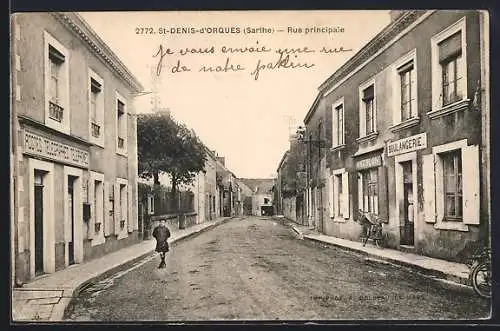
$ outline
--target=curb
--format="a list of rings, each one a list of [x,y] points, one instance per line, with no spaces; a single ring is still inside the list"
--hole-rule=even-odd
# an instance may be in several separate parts
[[[454,283],[455,285],[470,287],[468,278],[461,277],[437,270],[428,268],[391,258],[382,256],[352,247],[349,247],[334,243],[325,242],[315,238],[303,234],[299,229],[295,227],[293,223],[283,221],[282,223],[288,226],[301,237],[299,239],[306,239],[310,241],[324,245],[335,247],[345,250],[355,252],[371,258],[371,261],[381,264],[384,263],[389,263],[393,265],[399,266],[418,272],[423,275],[430,278]]]
[[[67,312],[67,310],[72,299],[80,294],[82,290],[93,283],[97,280],[105,278],[130,265],[132,265],[149,256],[154,254],[154,249],[125,262],[105,271],[104,272],[85,281],[73,289],[65,289],[63,296],[58,303],[54,305],[50,321],[62,321]],[[205,232],[225,223],[235,218],[235,216],[232,216],[194,232],[189,233],[172,241],[171,244],[173,246],[179,242]],[[66,291],[71,292],[71,295],[66,295]]]

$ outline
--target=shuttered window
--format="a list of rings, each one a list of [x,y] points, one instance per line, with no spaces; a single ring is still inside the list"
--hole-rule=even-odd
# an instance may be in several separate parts
[[[441,154],[443,162],[444,198],[445,200],[444,207],[445,205],[444,213],[445,217],[450,220],[454,220],[461,219],[462,215],[462,163],[460,150],[450,152]]]

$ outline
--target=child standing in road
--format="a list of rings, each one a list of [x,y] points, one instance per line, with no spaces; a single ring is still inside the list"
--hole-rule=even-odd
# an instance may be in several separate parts
[[[165,257],[166,254],[169,250],[169,245],[167,240],[171,235],[170,231],[166,225],[165,219],[160,219],[159,225],[153,230],[153,237],[157,240],[156,247],[156,252],[160,253],[161,260],[160,264],[157,268],[166,268]]]

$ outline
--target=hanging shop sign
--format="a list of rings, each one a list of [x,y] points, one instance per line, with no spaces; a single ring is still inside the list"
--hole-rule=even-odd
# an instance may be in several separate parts
[[[24,130],[23,137],[23,151],[24,153],[42,157],[59,162],[73,165],[81,167],[88,168],[89,164],[89,152],[82,149],[71,146]]]
[[[419,134],[405,138],[392,142],[387,142],[387,156],[393,156],[427,148],[427,137],[425,132],[420,134]]]
[[[357,161],[356,162],[356,169],[359,170],[371,168],[378,167],[382,165],[382,160],[380,155],[375,156]]]

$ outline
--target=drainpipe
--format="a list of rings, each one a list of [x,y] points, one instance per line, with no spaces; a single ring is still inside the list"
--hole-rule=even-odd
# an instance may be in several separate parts
[[[483,216],[480,218],[485,225],[481,226],[481,230],[489,241],[491,240],[491,209],[490,166],[490,134],[489,130],[490,124],[490,85],[489,78],[490,74],[489,45],[489,13],[485,10],[479,11],[480,25],[480,40],[481,46],[480,50],[481,75],[479,96],[480,94],[480,104],[482,131],[481,161],[482,167],[482,178],[481,182],[483,186],[482,193],[483,194],[484,208]]]

